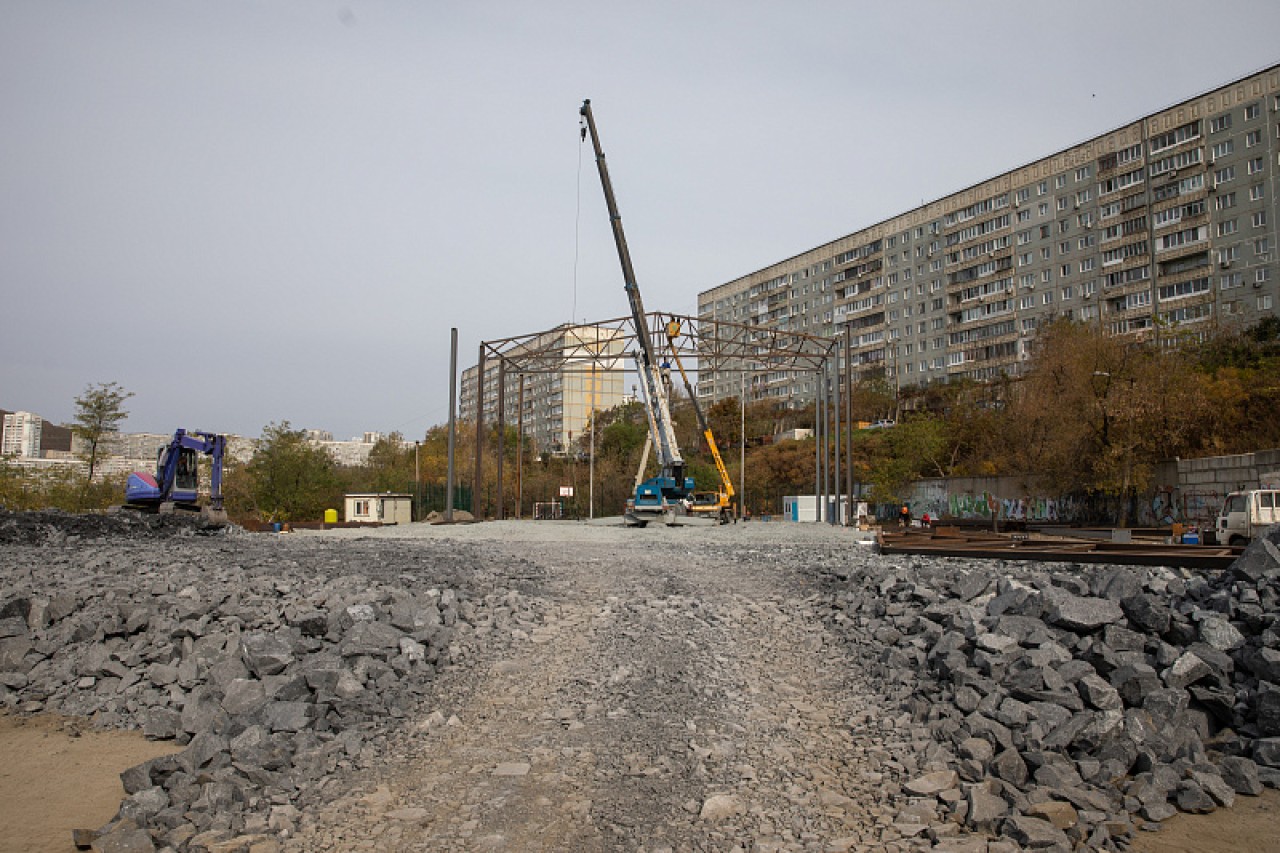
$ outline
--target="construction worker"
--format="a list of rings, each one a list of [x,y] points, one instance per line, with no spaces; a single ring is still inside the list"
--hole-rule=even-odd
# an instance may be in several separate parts
[[[911,513],[908,505],[904,504],[901,508],[899,516],[900,525],[904,527],[910,527],[911,521]]]

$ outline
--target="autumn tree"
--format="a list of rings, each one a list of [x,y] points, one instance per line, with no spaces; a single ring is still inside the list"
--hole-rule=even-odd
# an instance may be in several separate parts
[[[123,405],[133,395],[115,382],[91,384],[80,397],[75,398],[76,411],[73,417],[72,432],[81,442],[81,455],[87,466],[86,485],[92,483],[97,466],[105,450],[107,440],[119,432],[120,424],[129,416]]]
[[[1207,414],[1204,388],[1193,380],[1190,356],[1182,349],[1169,349],[1104,334],[1087,325],[1061,320],[1041,329],[1028,375],[1013,400],[1003,424],[1014,471],[1033,476],[1052,491],[1102,494],[1119,500],[1121,525],[1128,522],[1128,509],[1134,495],[1150,486],[1156,463],[1186,450],[1196,423]]]

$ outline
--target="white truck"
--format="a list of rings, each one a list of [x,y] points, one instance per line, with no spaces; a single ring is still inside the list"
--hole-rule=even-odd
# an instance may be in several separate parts
[[[1217,519],[1216,538],[1219,543],[1234,545],[1246,544],[1269,527],[1280,522],[1280,489],[1258,489],[1229,493],[1225,499],[1222,510]]]

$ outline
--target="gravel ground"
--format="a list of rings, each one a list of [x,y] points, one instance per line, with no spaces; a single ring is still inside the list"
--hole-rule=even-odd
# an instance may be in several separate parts
[[[1280,783],[1280,638],[1275,618],[1280,567],[1261,549],[1251,564],[1210,579],[1186,572],[877,555],[845,529],[781,523],[634,529],[609,522],[504,522],[273,534],[203,533],[179,524],[0,513],[0,705],[19,712],[79,714],[102,728],[135,727],[185,748],[123,774],[127,798],[113,822],[83,835],[104,849],[295,853],[335,850],[686,851],[938,851],[944,853],[1124,849],[1139,828],[1153,828],[1176,811],[1207,812]]]
[[[908,715],[886,714],[821,622],[822,593],[810,566],[864,555],[846,533],[816,526],[750,524],[728,527],[622,529],[597,525],[508,523],[379,531],[388,540],[427,536],[475,543],[490,564],[503,564],[517,554],[538,569],[537,593],[547,603],[505,655],[476,667],[433,697],[437,723],[403,742],[400,761],[375,773],[320,814],[289,849],[696,850],[851,850],[890,837],[896,777],[911,770],[893,759],[893,741],[912,738]]]

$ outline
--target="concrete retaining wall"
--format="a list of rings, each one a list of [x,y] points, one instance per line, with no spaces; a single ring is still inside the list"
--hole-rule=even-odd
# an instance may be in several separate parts
[[[1157,467],[1151,492],[1140,498],[1134,509],[1138,525],[1167,525],[1175,522],[1204,525],[1215,519],[1227,494],[1244,488],[1280,487],[1280,448],[1245,454],[1169,461]],[[907,500],[916,518],[927,512],[933,517],[973,519],[988,519],[1067,522],[1091,520],[1099,508],[1079,499],[1042,494],[1024,478],[1010,477],[935,478],[917,481]]]

